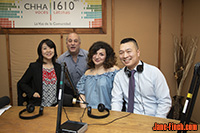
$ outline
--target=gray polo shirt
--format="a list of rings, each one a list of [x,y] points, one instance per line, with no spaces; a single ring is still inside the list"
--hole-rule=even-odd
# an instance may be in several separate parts
[[[85,72],[88,69],[87,64],[87,59],[88,51],[84,50],[85,49],[80,49],[79,53],[77,57],[77,62],[75,63],[70,54],[69,51],[67,51],[60,56],[57,60],[57,63],[62,64],[60,63],[65,62],[67,66],[69,73],[73,82],[76,88],[76,86],[81,77]],[[69,85],[69,83],[66,84],[71,88]],[[67,81],[67,80],[68,79],[64,80]]]

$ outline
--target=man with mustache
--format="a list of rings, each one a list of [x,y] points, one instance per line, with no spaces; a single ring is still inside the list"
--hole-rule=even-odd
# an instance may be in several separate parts
[[[85,72],[87,69],[87,59],[88,51],[85,50],[80,48],[81,42],[80,36],[76,33],[73,32],[68,35],[66,39],[66,44],[68,51],[67,51],[60,56],[57,60],[57,62],[61,64],[63,62],[65,62],[67,66],[70,76],[76,88],[76,85],[81,77]],[[75,98],[75,96],[74,92],[69,83],[67,79],[65,79],[66,85],[65,90],[64,90],[66,94],[70,94],[74,96]]]
[[[111,106],[112,110],[121,111],[124,103],[125,110],[128,112],[158,117],[166,118],[171,106],[171,99],[168,86],[165,78],[161,71],[156,67],[146,63],[143,63],[140,59],[140,51],[137,43],[135,39],[131,38],[126,38],[121,41],[120,46],[119,55],[121,62],[126,66],[120,70],[116,75],[114,79],[112,93],[112,97]]]

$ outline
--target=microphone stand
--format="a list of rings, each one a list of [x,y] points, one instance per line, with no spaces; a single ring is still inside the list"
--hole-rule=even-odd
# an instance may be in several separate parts
[[[62,108],[63,102],[63,97],[64,87],[65,81],[64,83],[65,79],[64,77],[65,75],[65,64],[63,63],[61,63],[61,72],[60,85],[58,99],[58,107],[57,116],[57,120],[56,133],[61,133],[62,132],[60,127],[61,123]]]
[[[65,84],[65,77],[66,75],[67,79],[69,82],[74,92],[76,97],[78,98],[79,96],[79,94],[75,87],[75,86],[69,74],[69,72],[66,66],[66,64],[67,63],[63,62],[61,64],[61,71],[60,86],[58,98],[58,105],[57,120],[56,133],[62,133],[62,130],[69,132],[74,131],[81,131],[79,132],[87,130],[87,124],[85,123],[77,122],[73,121],[69,121],[69,120],[62,124],[62,127],[61,125],[62,105],[63,107],[63,96]],[[66,69],[66,73],[65,71]]]
[[[197,96],[200,84],[200,63],[196,63],[198,64],[195,64],[193,76],[190,88],[188,92],[184,107],[182,112],[181,117],[180,123],[184,124],[182,125],[189,124],[190,120],[193,110]],[[186,130],[179,130],[176,132],[181,133],[181,132],[185,133],[188,131]]]

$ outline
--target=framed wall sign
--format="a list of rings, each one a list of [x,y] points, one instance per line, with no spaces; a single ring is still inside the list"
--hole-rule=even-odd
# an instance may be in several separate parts
[[[33,0],[5,0],[0,2],[0,19],[1,33],[67,33],[73,31],[79,32],[80,33],[84,32],[85,33],[105,33],[106,29],[106,5],[105,0]]]

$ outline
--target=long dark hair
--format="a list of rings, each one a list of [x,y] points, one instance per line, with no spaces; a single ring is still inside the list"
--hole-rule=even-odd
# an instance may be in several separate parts
[[[97,53],[96,52],[100,49],[105,49],[106,53],[106,58],[103,64],[104,68],[107,69],[113,67],[116,63],[116,58],[115,53],[113,49],[110,45],[105,42],[101,41],[97,41],[99,42],[96,42],[90,47],[88,57],[88,64],[89,68],[94,68],[95,66],[94,62],[92,60],[93,55]]]
[[[54,56],[52,58],[52,62],[55,63],[56,62],[57,54],[56,46],[54,42],[52,40],[48,39],[45,39],[41,41],[37,49],[38,57],[38,59],[36,61],[40,63],[44,63],[43,60],[42,50],[42,46],[45,42],[47,46],[51,48],[54,48]]]

